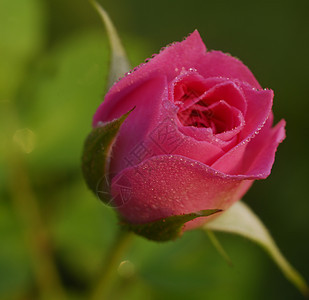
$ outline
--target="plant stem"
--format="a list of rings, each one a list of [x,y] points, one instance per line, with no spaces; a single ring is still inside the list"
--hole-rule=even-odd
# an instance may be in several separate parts
[[[57,299],[61,300],[66,299],[65,293],[61,283],[57,268],[53,256],[50,236],[42,217],[38,203],[30,182],[24,158],[24,154],[11,143],[12,132],[8,132],[7,151],[6,155],[7,159],[8,182],[12,203],[17,215],[20,218],[24,236],[32,259],[35,277],[39,291],[40,299]],[[18,127],[18,119],[14,109],[11,104],[8,108],[8,128],[13,129]]]
[[[113,283],[117,268],[124,253],[131,241],[134,233],[124,230],[120,229],[116,238],[106,258],[106,261],[103,269],[103,273],[101,278],[100,278],[93,291],[92,297],[89,299],[94,300],[99,300],[110,299],[108,294],[112,284]]]

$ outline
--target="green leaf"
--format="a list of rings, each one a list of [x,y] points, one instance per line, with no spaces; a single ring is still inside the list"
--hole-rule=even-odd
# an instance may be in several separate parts
[[[139,235],[151,240],[164,242],[165,241],[174,240],[182,235],[182,230],[183,226],[186,222],[190,221],[199,217],[203,217],[212,215],[222,210],[218,209],[209,209],[193,213],[180,215],[176,215],[161,219],[152,222],[141,224],[132,224],[125,221],[121,221],[120,224],[125,228],[134,232]]]
[[[87,138],[85,142],[82,160],[82,169],[85,180],[89,188],[104,202],[108,203],[110,202],[109,183],[109,160],[111,153],[111,151],[119,130],[122,124],[132,110],[121,117],[120,118],[104,124],[102,126],[94,128]]]
[[[94,0],[90,0],[90,1],[99,14],[106,28],[110,44],[111,52],[111,59],[109,76],[108,81],[108,88],[112,86],[114,83],[116,81],[127,72],[130,70],[130,65],[127,58],[126,54],[116,30],[109,16],[105,10]]]
[[[288,280],[292,282],[305,296],[309,296],[309,289],[304,279],[289,263],[283,256],[267,229],[260,220],[247,205],[239,201],[220,216],[212,221],[204,225],[204,229],[209,230],[214,230],[238,234],[259,244],[266,250],[279,267]]]

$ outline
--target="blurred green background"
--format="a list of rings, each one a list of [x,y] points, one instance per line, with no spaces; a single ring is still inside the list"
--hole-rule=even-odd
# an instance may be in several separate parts
[[[87,293],[100,275],[105,256],[113,240],[117,221],[111,209],[101,204],[87,189],[82,179],[80,168],[80,160],[83,142],[91,127],[91,117],[104,96],[109,50],[104,29],[97,14],[87,0],[0,0],[0,299],[41,299],[40,288],[45,285],[37,279],[48,275],[35,272],[43,269],[58,273],[69,299],[87,299]],[[287,138],[279,148],[271,176],[267,180],[255,183],[244,199],[267,225],[288,260],[309,280],[309,242],[308,155],[309,151],[308,136],[309,86],[308,82],[309,20],[309,2],[305,0],[283,1],[207,1],[203,0],[175,1],[108,0],[100,2],[109,13],[118,29],[133,66],[139,64],[170,42],[180,40],[197,28],[209,49],[223,50],[239,57],[253,72],[263,87],[272,88],[275,92],[274,110],[276,121],[284,117],[287,122]],[[188,232],[176,242],[158,244],[136,237],[123,259],[131,261],[127,269],[120,271],[110,299],[120,299],[302,299],[301,295],[283,276],[267,255],[257,246],[241,238],[224,234],[217,235],[233,261],[231,268],[218,254],[203,231]],[[53,266],[44,265],[44,257],[53,261]],[[35,252],[37,248],[43,249],[43,258]]]

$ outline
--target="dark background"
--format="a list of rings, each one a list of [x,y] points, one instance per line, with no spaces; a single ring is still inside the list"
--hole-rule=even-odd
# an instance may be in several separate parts
[[[97,276],[104,257],[113,239],[117,221],[112,211],[100,203],[87,189],[81,177],[80,162],[83,141],[90,130],[91,119],[104,94],[109,55],[105,32],[98,16],[86,0],[0,0],[0,228],[0,299],[35,299],[38,292],[31,258],[31,237],[29,244],[27,217],[33,208],[27,201],[29,197],[36,200],[51,238],[52,255],[71,299],[87,299],[86,293]],[[309,151],[308,136],[309,86],[308,82],[309,18],[309,2],[305,0],[283,1],[174,1],[109,0],[101,2],[115,23],[133,65],[139,64],[168,43],[180,40],[194,30],[198,29],[208,49],[222,50],[240,58],[252,71],[263,87],[275,90],[274,111],[276,123],[283,117],[287,122],[287,138],[279,148],[271,176],[265,181],[256,182],[244,199],[266,224],[285,256],[309,282],[309,242],[308,155]],[[134,265],[134,272],[128,272],[117,281],[117,288],[112,299],[302,299],[301,295],[283,276],[264,251],[257,246],[239,237],[222,234],[217,235],[233,262],[232,268],[219,256],[203,231],[187,232],[181,240],[164,244],[158,244],[136,237],[124,258]],[[29,217],[36,231],[40,226]],[[11,150],[19,144],[22,151]]]

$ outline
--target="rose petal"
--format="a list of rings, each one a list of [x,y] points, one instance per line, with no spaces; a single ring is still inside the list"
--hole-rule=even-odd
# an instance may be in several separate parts
[[[249,85],[242,84],[242,89],[244,93],[247,103],[247,110],[245,118],[246,125],[240,134],[239,141],[246,139],[256,132],[260,130],[264,125],[270,114],[273,102],[273,98],[274,94],[272,90],[269,89],[265,90],[260,90],[252,89]]]
[[[240,86],[239,81],[235,81],[229,80],[225,78],[220,77],[214,77],[206,79],[202,76],[195,70],[183,72],[172,81],[169,92],[169,96],[170,100],[175,102],[183,110],[187,108],[191,105],[203,99],[209,104],[217,101],[224,100],[231,105],[239,109],[245,114],[247,109],[247,105],[246,101],[245,96]],[[193,95],[189,98],[184,101],[181,97],[183,94],[183,85],[191,91]]]
[[[220,114],[225,114],[228,116],[223,116],[224,120],[231,123],[228,130],[220,133],[214,134],[212,128],[199,128],[192,126],[184,126],[179,120],[178,129],[186,135],[194,138],[199,141],[206,141],[221,148],[222,150],[227,151],[232,147],[235,146],[238,140],[238,134],[245,124],[242,113],[237,109],[229,105],[225,101],[221,100],[212,104],[208,107],[210,111],[212,111],[215,119],[220,119]],[[224,124],[228,126],[230,124]]]
[[[137,165],[143,160],[153,156],[164,154],[180,154],[207,163],[211,163],[220,157],[224,152],[218,145],[214,145],[205,141],[198,141],[188,136],[179,131],[175,122],[175,107],[169,107],[166,103],[171,104],[167,99],[167,86],[165,77],[160,76],[144,81],[136,82],[129,90],[123,91],[113,94],[108,98],[114,105],[109,105],[110,102],[103,102],[95,117],[96,122],[101,121],[113,120],[124,114],[135,106],[134,110],[123,124],[120,130],[119,135],[112,150],[112,158],[110,168],[111,176],[128,167]]]
[[[274,163],[275,153],[279,144],[285,139],[285,121],[283,120],[278,123],[274,128],[270,128],[272,123],[272,114],[269,119],[266,123],[263,129],[259,132],[247,142],[244,142],[235,147],[212,165],[212,168],[228,174],[242,174],[250,176],[254,176],[260,178],[265,178],[270,174],[273,163]]]
[[[231,79],[237,79],[240,81],[245,82],[258,89],[262,88],[251,72],[241,61],[236,58],[231,56],[232,55],[225,54],[220,51],[209,51],[205,56],[199,63],[199,66],[196,68],[200,74],[204,76],[205,78],[210,77],[223,77]]]
[[[109,98],[112,98],[114,94],[131,87],[136,82],[143,81],[152,76],[153,73],[162,75],[167,77],[168,82],[177,76],[182,70],[191,68],[198,64],[201,58],[206,52],[206,48],[197,30],[194,31],[194,32],[181,42],[172,44],[173,45],[168,46],[148,62],[141,65],[133,70],[135,71],[126,76],[112,86],[106,97],[105,101],[110,102]]]
[[[247,102],[244,94],[242,90],[237,83],[227,79],[223,78],[210,78],[205,81],[205,85],[208,87],[212,85],[212,87],[208,90],[206,92],[202,97],[207,103],[213,103],[218,101],[223,100],[238,109],[245,115],[247,110]]]
[[[236,145],[237,145],[238,139],[237,134],[237,130],[236,128],[235,132],[231,131],[215,135],[213,134],[211,129],[207,128],[200,128],[188,126],[184,126],[180,123],[179,128],[179,129],[184,135],[189,136],[197,140],[198,141],[208,141],[209,144],[215,145],[224,151],[228,151],[229,150]],[[214,157],[210,160],[206,160],[205,157],[202,161],[207,164],[211,165],[214,161]],[[223,156],[226,153],[222,152],[221,152]]]
[[[206,164],[211,164],[225,153],[219,139],[217,144],[205,139],[199,140],[195,134],[199,135],[199,133],[195,131],[194,127],[183,126],[176,115],[178,108],[174,103],[166,99],[162,104],[162,110],[161,121],[156,125],[156,129],[152,130],[151,137],[154,143],[158,145],[159,148],[163,150],[161,153],[157,151],[157,155],[162,154],[169,154],[182,155]]]
[[[192,104],[204,100],[209,104],[213,105],[223,99],[231,105],[239,109],[244,113],[246,112],[247,106],[245,98],[239,83],[223,78],[209,78],[205,80],[200,74],[192,70],[190,71],[183,72],[170,84],[169,95],[169,100],[175,103],[175,110],[181,119],[178,123],[178,127],[181,132],[188,136],[190,136],[199,141],[207,141],[222,148],[225,151],[235,145],[238,140],[235,136],[244,125],[243,117],[236,113],[237,119],[241,119],[241,125],[228,132],[224,132],[215,136],[212,133],[212,128],[196,128],[193,126],[183,126],[185,119],[185,111],[186,109],[190,110],[190,106],[193,107]],[[184,89],[189,90],[191,96],[193,97],[186,97],[186,99],[182,99],[183,97]],[[180,112],[184,111],[183,119]],[[233,110],[236,108],[229,107]]]
[[[164,154],[171,154],[180,155],[208,164],[212,163],[225,153],[219,145],[205,140],[202,141],[196,140],[191,132],[187,135],[182,132],[177,118],[175,120],[175,115],[169,115],[169,113],[163,109],[159,122],[153,126],[148,138],[143,141],[149,150],[153,151],[153,156]]]
[[[160,122],[159,115],[159,109],[161,105],[162,98],[166,97],[166,79],[161,76],[159,77],[154,77],[146,81],[139,81],[132,85],[132,87],[118,92],[111,95],[101,105],[94,117],[94,123],[110,121],[121,116],[130,110],[135,107],[121,127],[116,143],[112,150],[111,173],[116,173],[129,165],[134,165],[140,162],[139,154],[143,156],[148,155],[149,156],[153,155],[145,148],[146,153],[139,153],[146,147],[143,142],[148,137],[151,126],[155,126]],[[112,101],[113,105],[108,104]]]
[[[197,30],[183,41],[167,47],[147,63],[139,66],[135,71],[123,78],[118,82],[114,84],[106,96],[104,102],[106,105],[101,104],[94,117],[93,125],[96,126],[99,121],[105,122],[111,120],[110,114],[105,111],[107,106],[112,107],[116,106],[119,101],[114,101],[115,96],[117,98],[122,97],[117,93],[124,91],[130,93],[135,86],[146,81],[154,76],[159,76],[159,74],[166,76],[168,82],[175,78],[182,70],[197,69],[204,77],[219,76],[234,78],[247,82],[258,88],[260,87],[249,69],[238,60],[232,57],[216,51],[206,53],[206,48]],[[120,117],[120,112],[116,117]]]
[[[214,168],[228,174],[236,174],[235,172],[241,172],[237,174],[241,174],[247,174],[245,170],[241,167],[246,148],[249,143],[262,129],[267,121],[271,113],[273,94],[273,90],[262,90],[258,91],[245,84],[242,84],[242,88],[246,97],[248,106],[247,111],[245,118],[246,125],[243,129],[239,134],[239,144],[233,148],[228,152],[217,160],[212,166]],[[260,174],[261,178],[265,178],[265,175]]]
[[[157,76],[156,74],[152,74],[151,76],[130,81],[130,84],[124,89],[120,89],[115,92],[115,90],[107,93],[104,100],[100,105],[95,114],[93,120],[93,126],[96,127],[101,122],[108,122],[120,117],[127,112],[136,106],[140,107],[141,106],[145,107],[146,106],[159,105],[157,104],[161,102],[159,97],[164,90],[166,86],[166,78],[163,76]],[[152,94],[154,94],[152,99]]]
[[[133,168],[128,168],[124,170],[113,179],[111,189],[112,195],[114,198],[114,203],[118,210],[125,219],[132,223],[141,223],[150,222],[162,218],[170,216],[195,212],[206,209],[226,209],[236,201],[244,187],[244,181],[255,179],[255,177],[243,176],[229,176],[219,172],[199,162],[181,156],[173,155],[165,155],[151,158],[143,162],[139,165]]]
[[[198,73],[194,69],[189,71],[184,71],[171,82],[169,92],[169,99],[179,106],[182,111],[187,108],[194,103],[200,100],[200,96],[204,94],[208,87],[204,83],[205,79]]]
[[[285,120],[281,120],[275,127],[269,130],[266,130],[257,135],[248,145],[243,161],[242,169],[247,170],[246,175],[264,174],[265,179],[270,173],[272,166],[274,162],[275,158],[275,153],[279,144],[285,139],[285,127],[286,123]]]
[[[209,105],[209,109],[213,114],[212,121],[217,130],[218,131],[214,133],[218,136],[221,134],[224,134],[244,125],[244,122],[243,117],[240,111],[234,107],[230,106],[226,101],[222,100],[221,100]]]

